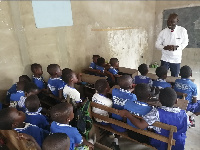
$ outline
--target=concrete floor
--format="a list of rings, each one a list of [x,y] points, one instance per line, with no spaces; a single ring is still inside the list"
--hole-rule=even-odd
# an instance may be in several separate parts
[[[185,150],[200,150],[200,141],[199,143],[200,137],[200,116],[196,116],[195,119],[196,122],[195,123],[196,127],[188,129],[186,134],[187,134],[186,142],[185,146]],[[140,144],[136,143],[134,143],[126,139],[122,138],[120,138],[119,141],[119,145],[121,150],[151,150],[151,148],[149,148]],[[195,80],[195,84],[197,84],[198,90],[199,92],[200,90],[200,74],[199,70],[193,70],[193,74],[192,78],[196,79]],[[102,143],[107,145],[108,146],[112,143],[113,139],[108,137],[106,137]],[[155,73],[155,69],[154,68],[150,68],[150,73]],[[200,93],[198,96],[198,100],[200,100]],[[169,74],[170,76],[170,71]]]

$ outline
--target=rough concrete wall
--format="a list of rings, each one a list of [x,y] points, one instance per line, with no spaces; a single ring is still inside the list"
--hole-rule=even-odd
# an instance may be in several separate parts
[[[45,68],[51,63],[56,63],[60,65],[62,69],[68,67],[76,71],[79,71],[88,66],[92,59],[92,54],[98,54],[105,58],[108,62],[111,57],[118,57],[121,63],[120,65],[126,67],[137,68],[138,64],[151,62],[154,44],[153,34],[155,14],[155,2],[141,1],[110,1],[71,1],[74,26],[69,27],[63,27],[36,29],[35,25],[32,7],[30,1],[2,1],[0,4],[0,13],[4,13],[0,16],[1,20],[6,20],[7,23],[0,22],[1,44],[2,42],[0,60],[1,67],[0,74],[1,72],[0,85],[1,83],[0,91],[8,89],[14,82],[16,82],[21,74],[26,74],[31,75],[30,64],[35,63],[39,63],[43,66],[44,76],[47,81],[48,75]],[[132,28],[125,30],[115,30],[120,28]],[[6,23],[9,24],[7,27]]]

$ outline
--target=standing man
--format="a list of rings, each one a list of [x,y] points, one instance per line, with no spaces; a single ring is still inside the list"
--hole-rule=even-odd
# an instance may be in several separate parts
[[[165,66],[168,70],[170,67],[171,75],[171,76],[178,77],[180,70],[180,65],[182,57],[182,51],[188,44],[188,37],[187,30],[184,28],[180,26],[177,26],[178,21],[178,15],[174,13],[172,14],[170,14],[167,21],[167,28],[163,29],[159,34],[155,45],[157,49],[162,51],[161,64],[161,66]]]

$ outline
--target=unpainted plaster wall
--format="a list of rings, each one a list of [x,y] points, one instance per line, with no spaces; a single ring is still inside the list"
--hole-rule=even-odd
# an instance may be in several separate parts
[[[39,29],[36,28],[33,14],[32,6],[30,1],[0,1],[0,31],[1,35],[0,39],[1,43],[0,52],[0,75],[1,73],[0,84],[1,98],[3,99],[6,90],[14,83],[18,81],[18,77],[23,74],[31,75],[30,64],[35,63],[39,63],[43,66],[44,76],[47,81],[48,77],[49,77],[46,71],[46,67],[51,63],[56,63],[60,65],[61,69],[68,67],[76,71],[80,71],[84,68],[88,66],[92,59],[92,54],[98,54],[105,58],[108,62],[111,57],[118,57],[121,63],[121,66],[135,68],[142,62],[148,63],[152,61],[154,42],[153,38],[155,17],[155,6],[156,2],[141,1],[94,1],[71,1],[74,26],[68,27],[62,27]],[[115,30],[121,28],[128,28],[126,27],[132,28],[125,30]]]

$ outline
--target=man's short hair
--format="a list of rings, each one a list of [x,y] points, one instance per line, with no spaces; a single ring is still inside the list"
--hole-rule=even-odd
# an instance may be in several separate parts
[[[103,66],[101,65],[105,64],[105,59],[102,57],[101,57],[97,59],[97,65],[99,66]]]
[[[160,89],[159,99],[162,105],[162,106],[171,107],[175,104],[177,98],[177,94],[176,93],[172,88],[168,87],[165,88],[161,90]]]
[[[21,75],[19,78],[19,83],[20,81],[31,82],[31,79],[26,75]]]
[[[143,83],[141,84],[137,84],[134,91],[135,91],[135,95],[136,95],[138,100],[145,100],[149,97],[150,91],[151,90],[148,84]]]
[[[26,98],[25,103],[25,105],[29,112],[37,112],[40,105],[40,101],[37,95],[30,95],[30,96]]]
[[[122,76],[118,78],[118,86],[119,84],[120,88],[125,89],[125,90],[130,89],[130,85],[132,84],[132,79],[130,75],[122,75]]]
[[[11,115],[12,108],[13,109],[15,108],[9,107],[7,108],[3,108],[5,109],[0,110],[0,130],[12,130],[12,124],[13,124],[15,120],[14,119]]]
[[[31,93],[29,92],[33,92],[33,91],[38,89],[37,85],[35,83],[29,82],[25,84],[24,88],[24,92]]]
[[[138,68],[138,72],[139,71],[141,75],[146,75],[148,72],[148,68],[147,64],[143,64],[145,63],[141,64]]]
[[[39,64],[35,63],[31,65],[31,70],[34,74],[36,70],[40,68],[41,68],[43,67]]]
[[[62,80],[67,84],[68,84],[70,80],[71,80],[73,75],[73,71],[71,69],[67,68],[66,68],[62,70]]]
[[[55,75],[57,70],[57,68],[61,67],[57,64],[50,64],[49,66],[48,64],[47,71],[50,75]]]
[[[104,92],[108,85],[108,82],[104,79],[100,79],[96,81],[95,84],[95,90],[97,90],[97,92],[101,94],[102,93]]]
[[[50,112],[51,118],[52,120],[58,122],[58,123],[62,123],[67,119],[65,118],[69,118],[71,111],[73,111],[73,109],[72,105],[66,102],[62,103],[56,105],[52,107]]]
[[[174,19],[178,17],[178,14],[174,13],[173,13],[169,15],[168,20],[170,19]]]
[[[180,72],[180,76],[183,78],[188,78],[192,75],[192,71],[190,67],[186,65],[182,67],[181,66]]]
[[[111,58],[109,63],[110,63],[111,66],[114,66],[118,61],[118,59],[116,58]]]
[[[53,133],[46,137],[42,145],[42,150],[64,150],[69,149],[70,145],[69,138],[67,135],[68,134],[62,133]]]
[[[157,68],[156,69],[156,75],[160,78],[161,78],[165,75],[167,75],[167,71],[168,72],[166,68],[167,67],[161,66]]]

